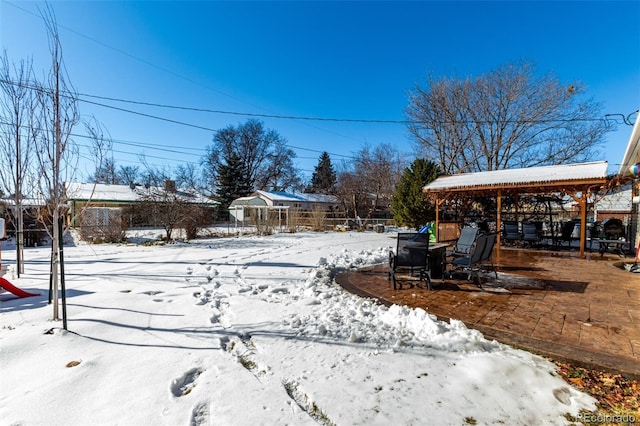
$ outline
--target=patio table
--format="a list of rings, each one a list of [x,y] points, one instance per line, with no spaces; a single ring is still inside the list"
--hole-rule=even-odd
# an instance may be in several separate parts
[[[597,239],[591,240],[597,242],[599,247],[598,250],[602,258],[605,252],[611,252],[617,254],[621,257],[625,257],[624,247],[629,243],[624,240],[619,240]]]

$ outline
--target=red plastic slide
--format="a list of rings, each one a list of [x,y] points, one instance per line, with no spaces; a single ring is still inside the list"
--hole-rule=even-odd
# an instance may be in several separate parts
[[[7,280],[1,277],[0,278],[0,287],[4,289],[21,298],[25,297],[38,296],[39,296],[39,294],[27,292],[17,287],[12,284]]]

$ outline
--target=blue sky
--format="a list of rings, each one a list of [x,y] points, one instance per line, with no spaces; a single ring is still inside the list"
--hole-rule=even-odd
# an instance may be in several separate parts
[[[427,75],[467,77],[489,72],[504,64],[523,60],[535,62],[540,73],[553,72],[562,82],[586,84],[588,96],[604,105],[603,113],[628,115],[640,108],[640,1],[494,2],[339,2],[93,1],[50,2],[56,14],[69,79],[79,93],[125,100],[240,113],[367,120],[402,120],[409,90],[425,81]],[[207,128],[199,129],[81,102],[82,116],[95,116],[108,130],[114,142],[115,165],[136,165],[143,153],[151,165],[174,168],[178,163],[199,162],[216,129],[245,122],[248,116],[158,108],[93,98],[97,102]],[[322,151],[328,151],[336,165],[366,145],[392,144],[413,159],[411,140],[403,124],[364,123],[261,118],[267,128],[278,131],[298,155],[296,165],[309,177]],[[37,75],[43,76],[49,65],[47,35],[38,11],[45,3],[0,0],[0,42],[12,61],[32,57]],[[608,134],[600,158],[608,160],[612,172],[618,169],[632,129],[620,121],[616,131]],[[82,125],[74,133],[85,134]],[[80,174],[92,174],[90,166]]]

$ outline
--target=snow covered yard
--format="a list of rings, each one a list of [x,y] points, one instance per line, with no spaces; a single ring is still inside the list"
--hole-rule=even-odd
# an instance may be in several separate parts
[[[354,425],[568,424],[565,414],[577,415],[580,409],[595,410],[595,399],[568,386],[555,372],[555,366],[542,358],[489,340],[455,320],[450,323],[438,321],[422,310],[396,306],[388,308],[347,293],[332,281],[337,271],[386,262],[389,248],[395,245],[394,233],[305,233],[213,239],[161,246],[115,245],[82,245],[65,248],[69,332],[62,330],[62,323],[51,321],[52,307],[47,305],[49,248],[26,249],[26,272],[20,279],[6,278],[22,289],[39,292],[41,296],[14,300],[6,293],[0,294],[0,423],[10,425],[310,425],[321,424]],[[3,262],[12,263],[15,253],[3,249]]]

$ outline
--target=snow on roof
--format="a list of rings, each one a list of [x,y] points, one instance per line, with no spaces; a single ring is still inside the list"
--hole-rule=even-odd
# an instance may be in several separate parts
[[[74,200],[110,201],[127,202],[131,202],[140,201],[143,197],[152,193],[156,193],[164,192],[164,188],[156,187],[147,188],[139,186],[132,188],[128,185],[120,185],[67,182],[66,185],[68,198]],[[200,204],[220,204],[194,191],[177,191],[177,194],[182,196],[190,202]]]
[[[326,203],[336,203],[337,201],[337,197],[333,195],[325,194],[310,193],[306,193],[301,195],[305,197],[307,201],[311,202]]]
[[[92,184],[72,182],[68,182],[66,185],[68,198],[81,200],[108,201],[137,201],[139,198],[139,193],[127,185],[96,184]]]
[[[438,178],[423,188],[425,192],[447,189],[456,189],[497,185],[508,185],[512,186],[547,183],[558,181],[574,181],[589,179],[604,179],[607,175],[607,161],[561,165],[499,170],[443,176]]]
[[[46,200],[40,199],[36,199],[26,198],[21,200],[22,207],[38,207],[46,205]],[[4,198],[0,199],[0,203],[12,207],[16,205],[16,202],[14,198]]]
[[[273,201],[306,201],[304,198],[298,195],[290,193],[274,191],[265,191],[259,190],[255,192],[260,195]]]
[[[322,194],[300,193],[292,193],[273,191],[265,191],[259,190],[255,192],[264,197],[273,201],[287,201],[308,202],[331,203],[336,202],[336,197],[330,195]]]
[[[252,205],[256,206],[257,205],[264,206],[268,203],[264,200],[258,196],[248,196],[246,197],[241,197],[234,200],[230,203],[230,207],[235,206],[247,206]]]

